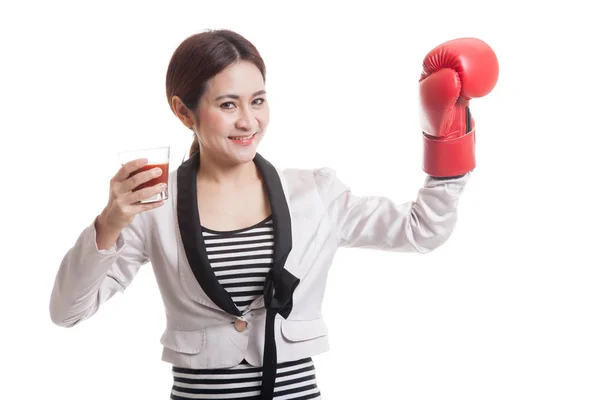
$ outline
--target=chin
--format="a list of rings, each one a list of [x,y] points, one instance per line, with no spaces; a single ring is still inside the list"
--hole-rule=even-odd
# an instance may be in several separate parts
[[[237,149],[233,151],[228,152],[227,158],[234,164],[245,164],[253,161],[257,152],[256,147],[252,146],[252,148],[241,149]]]
[[[255,157],[256,153],[256,151],[255,151],[251,153],[253,154],[245,154],[242,156],[237,157],[237,159],[236,161],[241,164],[244,164],[252,162]]]

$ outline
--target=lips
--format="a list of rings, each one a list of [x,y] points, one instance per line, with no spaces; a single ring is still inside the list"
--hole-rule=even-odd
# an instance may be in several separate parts
[[[243,143],[252,141],[252,139],[256,136],[258,132],[254,132],[253,134],[242,136],[228,136],[228,139],[234,141],[234,142]]]
[[[256,133],[253,133],[253,134],[245,136],[230,136],[227,138],[234,140],[248,140],[252,138]]]

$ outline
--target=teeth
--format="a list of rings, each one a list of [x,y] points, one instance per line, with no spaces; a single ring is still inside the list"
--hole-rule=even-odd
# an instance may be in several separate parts
[[[253,137],[256,133],[254,133],[248,136],[238,136],[236,137],[232,136],[229,138],[236,140],[247,140]]]

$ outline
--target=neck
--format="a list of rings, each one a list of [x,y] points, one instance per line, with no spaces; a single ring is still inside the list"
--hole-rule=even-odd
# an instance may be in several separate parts
[[[225,161],[212,158],[209,154],[205,154],[200,149],[200,167],[197,174],[198,181],[207,184],[214,184],[222,186],[237,186],[260,179],[258,171],[254,162],[252,161],[241,164],[237,163],[229,163]]]

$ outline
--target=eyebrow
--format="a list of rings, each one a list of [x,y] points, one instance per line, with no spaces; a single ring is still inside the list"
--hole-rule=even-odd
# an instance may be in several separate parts
[[[215,102],[216,101],[226,98],[239,99],[240,97],[240,96],[232,94],[223,94],[225,95],[221,95],[215,98]],[[253,93],[251,97],[254,97],[260,95],[266,94],[266,92],[265,90],[261,90],[254,93]]]

